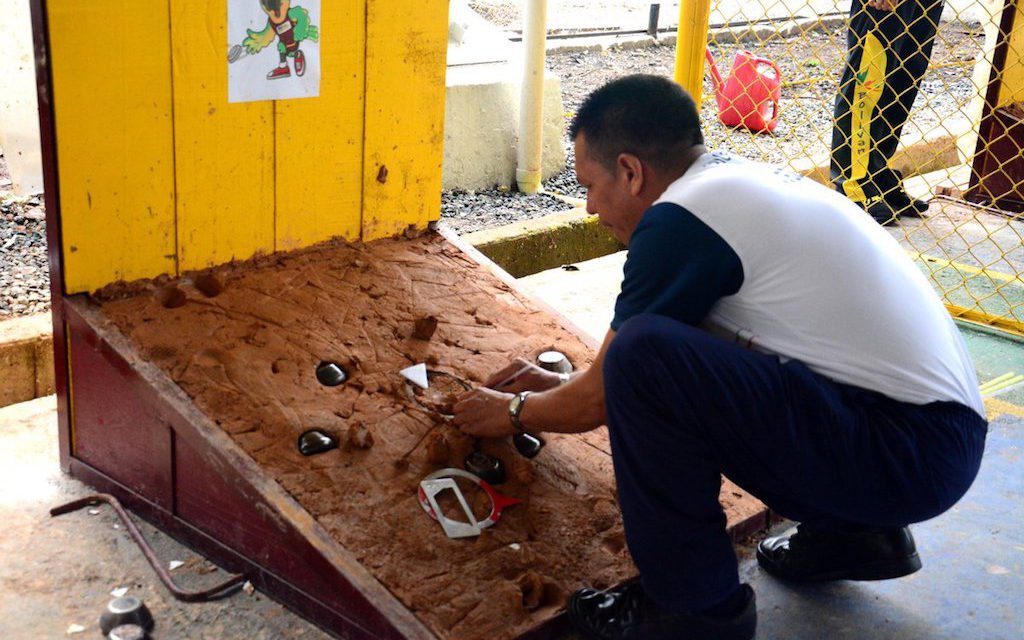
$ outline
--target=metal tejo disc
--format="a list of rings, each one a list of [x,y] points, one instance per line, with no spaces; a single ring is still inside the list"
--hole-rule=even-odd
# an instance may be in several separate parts
[[[333,362],[323,361],[318,366],[316,370],[316,375],[317,379],[322,385],[331,387],[343,384],[348,378],[347,372],[339,365]]]
[[[329,435],[319,430],[312,429],[303,433],[299,436],[297,445],[300,452],[303,456],[308,456],[327,451],[338,447],[338,442]]]

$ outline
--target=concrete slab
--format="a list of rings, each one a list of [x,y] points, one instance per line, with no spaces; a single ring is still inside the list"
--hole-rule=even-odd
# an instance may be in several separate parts
[[[519,123],[522,64],[514,62],[449,67],[446,80],[445,131],[442,189],[482,190],[500,186],[508,187],[515,184],[516,159]],[[565,166],[566,156],[563,140],[565,118],[558,76],[546,71],[544,85],[542,178],[547,179],[559,173]]]
[[[590,216],[581,207],[571,210],[547,215],[541,218],[525,220],[495,228],[482,230],[465,235],[464,239],[514,277],[522,277],[566,264],[594,258],[610,254],[621,249],[622,245],[603,227],[599,225],[596,217]]]
[[[0,321],[0,408],[54,393],[52,333],[52,321],[49,313]]]
[[[622,269],[627,252],[620,251],[608,255],[573,264],[574,270],[566,270],[559,267],[521,278],[516,281],[526,293],[557,309],[599,342],[603,341],[613,316],[614,304],[622,283]]]
[[[978,479],[963,500],[949,512],[912,528],[924,566],[920,572],[899,580],[876,582],[844,582],[815,586],[793,586],[777,581],[761,571],[748,549],[741,564],[741,578],[753,586],[758,595],[759,627],[758,639],[848,638],[882,640],[901,640],[921,638],[932,640],[1008,640],[1020,638],[1024,629],[1024,548],[1024,481],[1020,463],[1024,450],[1024,420],[1015,415],[1006,415],[992,422],[984,459]]]
[[[60,473],[57,457],[56,404],[53,395],[0,409],[0,566],[0,629],[4,638],[14,640],[66,637],[100,637],[98,621],[115,588],[128,588],[127,594],[141,598],[156,618],[155,638],[252,639],[275,640],[285,638],[321,639],[329,636],[259,593],[238,591],[216,602],[187,604],[177,601],[164,588],[110,507],[104,506],[52,518],[47,514],[50,508],[93,493],[92,489]],[[170,573],[182,589],[200,589],[219,583],[226,578],[226,573],[139,519],[135,520],[163,563],[175,560],[185,563]]]

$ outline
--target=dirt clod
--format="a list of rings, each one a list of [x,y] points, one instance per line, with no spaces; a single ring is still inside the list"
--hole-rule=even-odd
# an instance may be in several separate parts
[[[431,315],[415,319],[413,337],[420,340],[430,340],[436,331],[438,325],[438,321],[436,317]]]
[[[525,485],[531,484],[535,478],[535,472],[533,464],[527,459],[517,455],[512,457],[508,465],[508,474],[511,481]]]

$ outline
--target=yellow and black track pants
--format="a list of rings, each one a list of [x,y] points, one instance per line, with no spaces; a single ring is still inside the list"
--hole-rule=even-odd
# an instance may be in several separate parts
[[[860,0],[853,0],[847,33],[848,55],[835,104],[831,160],[831,178],[838,190],[865,207],[900,187],[901,177],[888,166],[917,95],[921,79],[927,69],[944,0],[900,0],[893,12],[873,9]]]

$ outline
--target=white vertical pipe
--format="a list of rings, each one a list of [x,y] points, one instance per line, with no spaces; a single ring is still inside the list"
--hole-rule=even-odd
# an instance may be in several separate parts
[[[525,56],[521,95],[516,178],[519,191],[529,195],[541,191],[541,171],[543,140],[543,95],[545,68],[546,18],[547,0],[526,0],[526,14],[524,20],[523,41]]]

